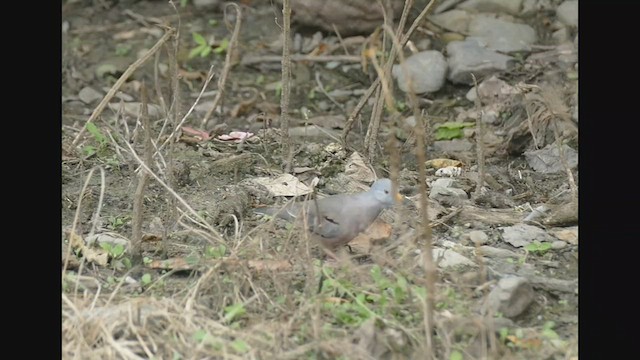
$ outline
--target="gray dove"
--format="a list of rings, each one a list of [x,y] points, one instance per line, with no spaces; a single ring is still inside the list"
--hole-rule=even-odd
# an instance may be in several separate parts
[[[326,249],[332,252],[339,247],[345,245],[370,226],[384,209],[390,208],[396,203],[401,203],[403,199],[402,195],[398,193],[392,194],[392,183],[388,178],[376,180],[368,191],[351,194],[342,194],[330,196],[320,199],[301,202],[294,202],[282,207],[271,207],[254,209],[258,213],[270,215],[293,221],[299,218],[304,219],[306,213],[306,220],[308,229],[313,238],[317,239]]]

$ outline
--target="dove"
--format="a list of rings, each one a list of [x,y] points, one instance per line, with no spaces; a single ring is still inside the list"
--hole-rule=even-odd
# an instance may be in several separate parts
[[[383,210],[403,201],[403,196],[398,193],[392,194],[392,183],[389,179],[383,178],[374,182],[368,191],[358,193],[334,195],[319,199],[291,203],[283,207],[270,207],[253,209],[257,213],[270,215],[292,221],[306,219],[307,227],[312,238],[316,239],[327,250],[332,253],[339,247],[347,244],[359,234],[367,229],[376,219]]]

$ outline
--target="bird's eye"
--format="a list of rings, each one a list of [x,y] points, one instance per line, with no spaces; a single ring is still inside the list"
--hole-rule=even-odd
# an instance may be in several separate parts
[[[389,191],[388,190],[384,190],[385,194],[389,194]]]

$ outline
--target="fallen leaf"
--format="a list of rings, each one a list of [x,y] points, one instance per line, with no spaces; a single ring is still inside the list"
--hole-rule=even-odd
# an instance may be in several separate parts
[[[148,267],[153,269],[174,270],[193,270],[193,265],[189,263],[186,259],[181,257],[171,258],[164,260],[154,260],[147,265]]]
[[[299,196],[309,194],[313,190],[303,183],[297,178],[290,174],[283,174],[277,178],[261,177],[252,179],[251,181],[266,187],[269,192],[274,196]]]
[[[228,135],[224,134],[217,137],[220,140],[226,141],[228,140],[232,140],[236,143],[239,143],[246,139],[247,139],[253,136],[254,134],[249,132],[233,131],[235,132],[230,132]]]
[[[425,162],[425,166],[428,168],[432,168],[439,169],[447,167],[463,167],[464,165],[463,163],[457,160],[450,159],[444,158],[439,158],[435,159],[432,159]]]
[[[362,157],[358,152],[353,152],[350,157],[349,157],[345,166],[345,174],[352,179],[362,182],[371,182],[375,181],[375,174],[371,168],[367,166]]]
[[[364,232],[360,234],[350,242],[349,241],[349,246],[353,249],[363,253],[369,253],[371,248],[372,244],[382,240],[385,240],[389,238],[392,232],[392,226],[389,224],[377,218]]]

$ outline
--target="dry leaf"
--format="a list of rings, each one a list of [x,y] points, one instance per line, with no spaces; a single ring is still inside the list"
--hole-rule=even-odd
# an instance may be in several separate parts
[[[369,183],[375,181],[375,174],[370,167],[365,164],[364,160],[361,155],[357,152],[353,152],[347,161],[345,168],[345,174],[351,178],[357,181]]]
[[[136,32],[135,30],[130,30],[128,31],[124,31],[114,34],[113,37],[114,40],[128,40],[134,37]]]
[[[432,168],[439,169],[447,167],[463,167],[464,165],[463,163],[457,160],[442,158],[438,158],[436,159],[432,159],[425,162],[425,166],[428,168]]]
[[[261,177],[252,179],[251,181],[266,187],[269,192],[274,196],[299,196],[308,194],[312,192],[312,189],[307,186],[294,176],[290,174],[283,174],[277,178]]]
[[[392,226],[389,224],[377,218],[364,232],[360,234],[350,242],[349,241],[349,246],[353,249],[363,253],[369,253],[371,248],[372,244],[381,240],[385,240],[389,238],[392,232]]]
[[[193,270],[193,265],[189,264],[189,263],[186,259],[181,257],[173,258],[163,260],[154,260],[146,266],[153,269],[157,269],[172,270],[170,269],[179,270]]]
[[[205,141],[210,139],[210,137],[209,133],[204,131],[185,126],[184,125],[181,129],[183,134],[185,134],[189,135],[197,140],[201,141]]]

